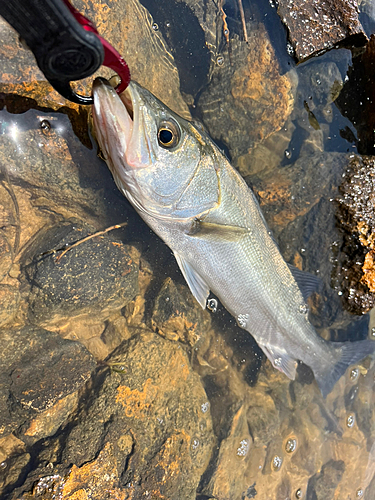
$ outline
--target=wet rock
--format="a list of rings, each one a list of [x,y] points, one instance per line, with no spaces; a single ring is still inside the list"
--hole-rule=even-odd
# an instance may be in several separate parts
[[[361,157],[355,156],[350,162],[346,171],[345,176],[340,186],[339,191],[337,218],[344,237],[344,241],[339,253],[336,271],[336,278],[340,286],[344,306],[351,312],[357,314],[363,314],[373,307],[375,298],[372,281],[373,271],[373,253],[375,238],[374,211],[375,189],[375,160],[371,157]]]
[[[367,38],[358,18],[358,5],[354,0],[347,0],[310,1],[298,0],[292,3],[286,0],[278,0],[278,13],[288,31],[289,39],[298,62],[303,61],[312,56],[333,48],[337,46],[361,46],[365,45]]]
[[[41,329],[28,327],[17,330],[1,330],[0,336],[1,376],[0,388],[1,392],[0,407],[0,434],[4,435],[19,428],[45,410],[50,408],[63,398],[77,391],[89,377],[95,366],[93,358],[81,344],[67,340],[62,339],[58,334]],[[56,417],[58,421],[61,415],[57,413]]]
[[[310,479],[308,486],[307,495],[307,500],[333,500],[335,494],[335,490],[342,477],[345,470],[345,463],[341,460],[337,461],[331,460],[322,466],[322,471],[314,477]]]
[[[357,134],[352,133],[352,138],[348,138],[357,148],[359,154],[366,155],[375,155],[375,91],[373,83],[375,76],[375,67],[374,63],[375,53],[375,35],[372,35],[364,50],[356,58],[354,53],[353,58],[346,75],[344,85],[339,97],[335,102],[342,115],[350,120]],[[345,130],[339,132],[344,136]]]
[[[0,284],[0,328],[13,320],[17,312],[19,304],[20,299],[20,295],[19,291],[16,287],[9,285],[4,284]]]
[[[118,51],[125,59],[131,70],[133,78],[147,88],[151,89],[154,93],[168,105],[173,104],[175,111],[186,117],[190,116],[186,105],[181,96],[179,89],[180,84],[177,70],[171,54],[166,52],[166,43],[160,31],[152,30],[153,20],[148,11],[136,0],[121,0],[121,2],[93,2],[89,4],[83,0],[75,2],[75,7],[95,23],[99,31]],[[41,106],[51,108],[55,110],[65,106],[78,112],[79,106],[67,101],[54,91],[36,65],[34,57],[31,52],[23,48],[18,42],[18,36],[7,24],[4,20],[0,19],[3,45],[1,49],[0,56],[3,70],[0,85],[0,91],[6,94],[18,94],[35,100],[34,107]],[[75,89],[79,94],[91,94],[91,86],[92,78],[77,82]],[[95,75],[108,77],[112,72],[101,67]],[[149,71],[149,60],[153,65],[153,71]]]
[[[59,253],[47,253],[52,250],[63,249],[88,235],[94,229],[78,224],[66,224],[51,230],[42,236],[40,245],[36,246],[34,260],[27,267],[28,278],[31,284],[29,315],[33,322],[40,324],[52,324],[66,316],[72,316],[95,309],[98,313],[105,309],[119,309],[123,307],[138,293],[138,266],[133,260],[129,252],[129,247],[111,239],[108,235],[93,238],[73,248],[59,258]]]
[[[207,397],[198,376],[190,368],[188,358],[180,345],[164,339],[148,330],[123,343],[107,361],[108,367],[93,382],[80,406],[77,415],[63,431],[64,438],[54,442],[59,449],[60,459],[54,470],[53,488],[58,489],[65,499],[73,492],[83,498],[89,494],[95,500],[122,498],[135,499],[147,498],[151,491],[155,497],[172,499],[195,499],[200,478],[209,461],[213,445],[212,423],[210,413],[204,406],[207,402]],[[52,475],[49,481],[42,461],[48,460],[45,451],[40,458],[40,467],[30,474],[22,488],[17,489],[14,498],[38,498],[52,488]],[[25,490],[31,490],[30,494],[20,495]]]
[[[203,310],[194,298],[188,288],[183,285],[175,284],[169,277],[164,283],[160,291],[155,300],[155,304],[152,319],[153,330],[171,340],[179,340],[192,346],[207,332],[210,327],[211,323],[210,315],[207,310]]]
[[[246,153],[257,144],[263,141],[272,133],[280,129],[283,125],[292,111],[294,84],[293,79],[287,74],[281,75],[279,66],[275,61],[274,50],[264,28],[254,23],[251,27],[251,34],[247,43],[235,38],[231,39],[229,52],[228,45],[224,46],[222,55],[224,63],[216,66],[212,69],[212,78],[209,86],[199,97],[197,104],[197,112],[213,138],[227,146],[234,159]],[[247,130],[245,135],[242,130]]]

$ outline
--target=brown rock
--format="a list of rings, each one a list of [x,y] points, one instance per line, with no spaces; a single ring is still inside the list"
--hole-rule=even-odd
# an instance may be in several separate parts
[[[156,299],[152,319],[153,330],[171,340],[179,340],[193,346],[207,332],[210,327],[211,322],[210,315],[207,310],[203,310],[194,298],[188,288],[183,285],[176,285],[169,277],[164,283]]]
[[[339,188],[340,196],[337,200],[338,204],[337,217],[344,239],[343,249],[338,256],[338,264],[336,268],[337,279],[341,286],[343,305],[351,312],[357,314],[363,314],[371,309],[375,302],[373,278],[373,253],[375,238],[375,161],[373,157],[361,156],[355,156],[350,162],[347,168],[345,176]]]
[[[358,5],[354,0],[325,0],[311,1],[299,0],[292,2],[285,0],[278,0],[278,13],[289,32],[289,39],[295,52],[296,59],[300,62],[336,46],[364,46],[367,40],[366,35],[358,19]]]
[[[251,27],[251,34],[247,43],[233,37],[230,42],[230,54],[227,44],[223,50],[224,65],[213,66],[211,83],[199,97],[197,108],[198,112],[213,138],[227,145],[233,158],[246,154],[257,144],[263,141],[274,132],[281,128],[292,111],[294,100],[294,81],[289,74],[281,74],[281,70],[277,62],[272,45],[265,29],[262,25],[254,23]]]
[[[173,106],[176,112],[186,117],[190,117],[189,111],[179,92],[179,77],[171,54],[166,51],[166,44],[160,32],[152,30],[152,18],[146,9],[136,0],[121,0],[121,2],[89,2],[85,0],[75,2],[75,7],[95,23],[100,33],[123,55],[131,70],[133,78],[147,88],[151,89],[154,93],[168,105]],[[33,54],[18,43],[18,36],[14,30],[10,28],[4,20],[0,19],[3,44],[0,59],[2,66],[2,75],[0,79],[0,91],[6,94],[18,94],[34,100],[33,107],[41,106],[51,108],[55,110],[65,106],[78,112],[79,106],[67,101],[53,90],[37,66]],[[87,95],[91,93],[92,76],[75,84],[75,88],[78,93]],[[95,75],[109,76],[113,73],[101,66]],[[153,71],[149,71],[149,63],[152,59]]]

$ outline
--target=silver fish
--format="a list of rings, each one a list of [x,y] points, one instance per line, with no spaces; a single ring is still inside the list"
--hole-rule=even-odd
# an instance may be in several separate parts
[[[254,194],[206,133],[177,115],[148,91],[135,82],[119,97],[106,80],[96,79],[93,86],[93,120],[99,144],[117,185],[143,219],[172,250],[192,293],[204,309],[210,289],[237,320],[238,324],[252,335],[275,368],[294,380],[298,362],[302,361],[312,369],[323,396],[329,393],[348,367],[375,350],[375,342],[365,340],[353,343],[328,342],[319,337],[308,319],[306,302],[295,278],[298,273],[287,265],[269,231]]]

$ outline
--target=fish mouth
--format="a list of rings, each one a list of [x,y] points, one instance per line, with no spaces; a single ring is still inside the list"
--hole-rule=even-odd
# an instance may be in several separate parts
[[[119,96],[115,89],[108,80],[100,77],[94,80],[92,93],[94,102],[92,109],[93,118],[97,139],[105,157],[120,156],[125,158],[132,138],[136,112],[137,92],[134,84],[130,83],[126,90]]]

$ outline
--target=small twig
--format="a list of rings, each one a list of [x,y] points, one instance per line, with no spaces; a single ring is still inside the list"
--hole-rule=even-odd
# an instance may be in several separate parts
[[[246,43],[248,42],[248,38],[246,25],[244,11],[243,7],[242,0],[238,0],[238,4],[240,12],[241,19],[244,35],[244,39]]]
[[[64,249],[60,255],[56,257],[56,262],[58,262],[68,251],[89,240],[97,236],[101,236],[110,231],[116,229],[123,227],[128,224],[125,222],[123,223],[114,225],[103,230],[87,236],[79,240],[73,244]]]

